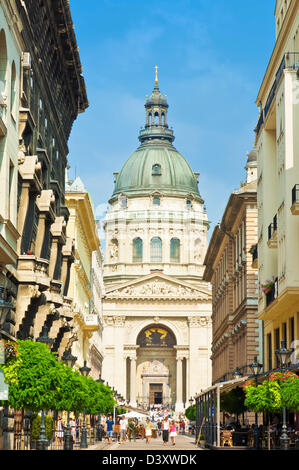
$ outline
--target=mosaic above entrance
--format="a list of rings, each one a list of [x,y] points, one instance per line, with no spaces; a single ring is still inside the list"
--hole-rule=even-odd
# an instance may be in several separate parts
[[[176,343],[175,339],[172,333],[166,329],[161,327],[151,327],[144,330],[140,333],[138,337],[137,344],[141,347],[173,347]]]

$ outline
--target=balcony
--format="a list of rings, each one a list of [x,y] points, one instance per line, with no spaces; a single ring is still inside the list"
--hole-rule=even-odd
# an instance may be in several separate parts
[[[292,202],[291,211],[293,215],[299,215],[299,184],[295,184],[293,188],[292,189]]]
[[[266,307],[268,307],[278,296],[278,278],[275,278],[274,283],[270,291],[265,294],[266,298]]]
[[[45,259],[37,258],[33,255],[21,255],[18,257],[17,268],[17,275],[19,283],[30,284],[36,284],[39,286],[39,290],[44,291],[50,287],[49,268],[49,261]]]
[[[268,229],[268,241],[267,243],[269,248],[276,248],[277,246],[277,215],[275,215],[271,224],[269,224]]]
[[[274,100],[279,83],[285,69],[298,70],[299,68],[299,52],[286,52],[283,57],[279,67],[276,73],[274,82],[270,91],[268,95],[264,109],[262,109],[259,118],[256,128],[255,127],[256,136],[258,136],[262,127],[262,126],[265,121],[271,107],[273,100]]]

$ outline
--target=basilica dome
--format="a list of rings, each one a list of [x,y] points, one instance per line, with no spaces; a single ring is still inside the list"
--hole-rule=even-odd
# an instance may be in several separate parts
[[[191,195],[195,198],[201,198],[198,189],[197,176],[192,170],[189,164],[186,160],[176,149],[173,145],[174,137],[172,129],[169,129],[167,122],[167,110],[168,106],[166,97],[161,94],[156,79],[156,83],[152,93],[145,103],[146,113],[146,123],[144,128],[142,128],[139,135],[140,145],[134,153],[129,157],[116,177],[114,192],[111,199],[112,201],[121,194],[128,196],[146,195],[158,191],[166,195],[177,195],[186,197]]]

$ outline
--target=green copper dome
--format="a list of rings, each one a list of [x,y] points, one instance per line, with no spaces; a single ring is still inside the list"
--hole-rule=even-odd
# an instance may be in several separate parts
[[[191,194],[196,198],[200,198],[198,187],[197,179],[186,159],[178,152],[172,144],[174,138],[173,131],[168,128],[167,119],[167,110],[168,106],[166,98],[161,95],[156,81],[153,93],[147,101],[145,105],[146,111],[146,126],[140,131],[139,138],[141,145],[128,159],[123,166],[121,170],[117,175],[112,200],[119,195],[123,194],[127,196],[142,195],[150,194],[154,191],[159,191],[166,195],[176,195],[187,196]]]

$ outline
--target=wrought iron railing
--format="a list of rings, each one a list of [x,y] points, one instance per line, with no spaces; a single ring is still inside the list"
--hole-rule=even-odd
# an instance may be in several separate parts
[[[298,203],[299,201],[299,184],[295,184],[293,188],[292,189],[292,204]]]
[[[276,73],[274,82],[268,95],[264,109],[261,109],[261,113],[255,130],[257,135],[258,135],[268,113],[276,93],[277,88],[281,78],[285,69],[292,69],[296,70],[299,69],[299,52],[286,52],[283,57],[279,67]]]

